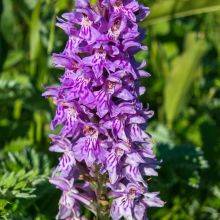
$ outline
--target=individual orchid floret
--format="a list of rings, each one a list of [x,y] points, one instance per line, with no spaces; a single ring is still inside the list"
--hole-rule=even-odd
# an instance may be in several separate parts
[[[50,151],[61,153],[63,153],[64,154],[60,157],[58,166],[57,167],[56,171],[59,171],[60,175],[63,176],[68,176],[71,171],[76,164],[76,162],[74,154],[72,150],[72,144],[67,138],[63,138],[59,136],[55,135],[50,135],[51,141],[52,139],[53,144],[50,148]]]
[[[60,207],[59,212],[57,216],[57,219],[81,219],[80,208],[80,203],[82,203],[87,207],[92,210],[94,209],[92,202],[93,202],[92,198],[88,197],[85,193],[80,193],[78,189],[74,187],[74,179],[68,180],[58,177],[54,177],[50,179],[50,183],[54,184],[56,187],[63,191],[60,201],[59,205]],[[82,185],[80,190],[87,190],[86,187]]]
[[[162,207],[165,203],[157,197],[159,193],[149,193],[145,191],[147,190],[140,185],[133,183],[128,183],[126,187],[122,182],[117,189],[112,188],[112,192],[111,194],[114,199],[112,204],[111,211],[111,216],[114,220],[118,220],[122,218],[123,217],[126,219],[130,220],[137,219],[144,219],[146,216],[145,209],[148,207]]]
[[[90,167],[95,163],[93,162],[99,163],[104,161],[105,157],[105,151],[103,145],[99,139],[98,140],[99,133],[97,129],[93,126],[89,125],[85,125],[83,129],[84,137],[79,138],[74,147],[73,151],[77,160],[79,161],[83,161],[84,160],[88,167]]]
[[[108,155],[106,159],[106,168],[109,174],[109,180],[111,184],[115,184],[116,182],[121,176],[120,174],[122,174],[120,168],[123,168],[119,166],[124,155],[125,155],[131,151],[131,147],[128,143],[121,141],[119,142],[114,144],[111,151]]]

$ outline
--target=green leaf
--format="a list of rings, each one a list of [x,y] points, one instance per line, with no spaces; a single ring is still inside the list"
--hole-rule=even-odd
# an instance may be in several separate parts
[[[41,184],[46,183],[50,170],[48,159],[45,155],[40,154],[33,150],[25,150],[21,152],[9,153],[8,152],[8,156],[3,154],[0,159],[2,160],[1,164],[0,175],[0,195],[4,198],[9,201],[16,198],[23,198],[27,199],[34,198],[38,196],[39,191],[37,192],[37,188]]]
[[[8,55],[5,62],[4,63],[4,69],[6,69],[10,68],[18,63],[24,58],[24,54],[23,51],[19,50],[15,50],[17,51],[11,51]]]
[[[201,72],[200,61],[206,50],[207,46],[204,40],[196,38],[195,34],[188,34],[188,36],[185,45],[185,50],[182,55],[178,56],[177,58],[173,60],[171,71],[167,76],[166,79],[164,91],[164,105],[166,117],[169,126],[171,126],[174,120],[178,114],[182,111],[184,106],[186,102],[190,96],[189,92],[193,83],[198,75],[199,72]]]
[[[16,183],[16,179],[14,178],[15,174],[14,172],[10,173],[9,175],[5,174],[3,179],[2,182],[3,182],[2,185],[4,185],[4,188],[9,188],[13,187]]]
[[[19,137],[19,138],[11,140],[11,141],[6,144],[5,144],[4,148],[4,152],[14,152],[18,151],[17,152],[22,150],[28,146],[29,146],[31,145],[31,141],[27,138],[23,138]]]
[[[151,12],[150,16],[147,20],[143,22],[143,26],[155,24],[155,23],[167,21],[175,18],[179,18],[198,14],[212,12],[220,10],[220,4],[219,0],[199,0],[195,1],[187,0],[159,0],[154,3],[150,6]]]
[[[68,0],[57,0],[55,6],[55,12],[56,14],[63,10],[66,10],[68,7],[70,2],[72,6],[72,1]]]
[[[40,27],[41,25],[40,16],[41,0],[38,0],[38,1],[31,16],[30,29],[30,59],[33,60],[37,57],[39,49],[40,39]]]
[[[6,41],[11,45],[15,47],[19,46],[18,45],[21,41],[22,36],[21,32],[21,28],[18,22],[18,20],[15,13],[13,9],[13,1],[11,0],[3,0],[3,12],[2,14],[0,23],[1,25],[0,27],[2,31],[2,33]],[[15,41],[15,37],[16,35],[16,39]]]
[[[15,102],[14,107],[14,111],[13,115],[14,113],[14,118],[17,119],[19,119],[20,118],[22,109],[23,103],[21,99],[17,99]]]
[[[97,0],[92,0],[90,1],[92,5],[95,5],[97,2]]]
[[[36,140],[40,142],[40,141],[42,138],[42,132],[43,120],[43,116],[41,112],[35,112],[34,114],[34,118],[36,125]]]
[[[16,70],[14,71],[10,70],[12,71],[6,71],[1,73],[0,80],[0,100],[6,102],[6,106],[10,104],[9,100],[11,99],[13,99],[11,100],[20,98],[23,99],[30,96],[31,93],[33,88],[32,89],[32,85],[28,76],[23,74],[19,74]]]
[[[27,193],[19,193],[15,195],[17,196],[15,197],[20,198],[26,198],[27,199],[32,198],[36,198],[36,195],[32,195]]]
[[[0,199],[0,211],[8,202],[8,201],[3,199]]]
[[[49,37],[48,48],[47,50],[49,54],[51,53],[53,48],[55,37],[55,25],[56,17],[54,13],[50,26],[50,33]]]
[[[34,9],[34,8],[36,4],[36,0],[23,0],[24,2],[28,7],[28,8],[33,9]]]

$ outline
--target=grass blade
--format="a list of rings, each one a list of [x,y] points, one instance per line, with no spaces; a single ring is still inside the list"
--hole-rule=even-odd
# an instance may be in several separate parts
[[[200,61],[206,50],[206,45],[204,39],[196,39],[195,34],[189,34],[187,38],[186,44],[186,48],[182,55],[178,56],[172,63],[172,71],[166,78],[166,82],[164,90],[164,105],[165,113],[168,125],[171,127],[174,120],[178,114],[182,111],[184,106],[190,95],[189,92],[192,85],[198,74],[201,70]]]
[[[149,17],[146,21],[142,23],[143,28],[144,27],[148,25],[152,25],[156,23],[167,21],[172,19],[190,16],[203,13],[207,13],[216,11],[220,10],[220,1],[218,0],[199,0],[195,1],[187,0],[159,0],[151,6],[151,13]]]

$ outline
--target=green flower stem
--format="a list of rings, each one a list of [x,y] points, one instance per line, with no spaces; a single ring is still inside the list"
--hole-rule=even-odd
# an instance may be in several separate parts
[[[106,180],[106,175],[102,175],[99,173],[100,167],[98,166],[96,166],[96,176],[97,186],[96,190],[97,204],[97,215],[96,219],[99,220],[108,220],[110,219],[109,214],[109,202],[107,196],[107,192],[106,187],[104,187]]]

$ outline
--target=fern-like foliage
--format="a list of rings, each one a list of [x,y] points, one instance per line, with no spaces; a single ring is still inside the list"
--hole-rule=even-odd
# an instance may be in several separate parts
[[[6,154],[8,155],[3,154],[1,155],[0,172],[0,217],[5,218],[3,219],[13,218],[15,212],[16,214],[16,219],[19,215],[21,219],[25,214],[26,209],[31,206],[34,201],[43,195],[42,190],[39,194],[39,188],[47,184],[47,178],[50,172],[50,166],[49,161],[47,156],[39,153],[32,149],[26,149],[20,152],[10,153]]]

